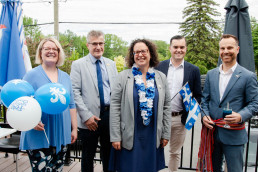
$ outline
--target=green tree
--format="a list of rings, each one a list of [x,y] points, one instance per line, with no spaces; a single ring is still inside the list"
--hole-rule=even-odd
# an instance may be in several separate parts
[[[253,16],[251,19],[252,26],[251,24],[252,36],[253,42],[254,54],[255,66],[257,74],[258,72],[258,24],[255,18]]]
[[[180,27],[180,32],[186,37],[188,50],[186,56],[186,60],[198,66],[201,63],[197,61],[205,62],[205,64],[198,67],[205,68],[201,71],[207,71],[207,69],[211,69],[215,67],[217,63],[219,53],[218,42],[220,30],[219,26],[216,20],[211,17],[220,16],[220,15],[214,7],[219,5],[212,0],[187,0],[188,7],[184,8],[183,14],[183,18],[186,19]]]
[[[59,36],[59,41],[63,48],[67,57],[70,57],[75,49],[78,54],[79,52],[79,56],[82,57],[88,54],[89,52],[86,46],[87,41],[85,36],[77,36],[76,34],[69,30],[67,30],[63,33],[60,33]]]
[[[68,30],[63,33],[60,33],[59,36],[59,41],[63,48],[67,57],[63,66],[62,66],[59,68],[68,73],[70,73],[71,67],[72,62],[88,54],[89,52],[86,46],[87,41],[85,36],[77,36],[76,34],[69,30]]]
[[[127,52],[127,42],[122,40],[121,38],[116,35],[112,34],[105,34],[105,50],[103,56],[104,56],[113,60],[114,58],[121,55],[125,57]]]
[[[24,16],[23,20],[24,32],[28,49],[32,65],[32,67],[38,66],[34,63],[35,59],[36,51],[39,44],[43,37],[44,37],[40,30],[40,28],[37,24],[37,20],[29,17]]]
[[[155,44],[156,45],[159,58],[160,61],[163,61],[169,59],[171,55],[170,54],[169,47],[168,49],[169,45],[164,41],[158,40],[153,40],[153,41]]]
[[[119,57],[115,57],[114,60],[116,64],[117,70],[119,72],[123,71],[125,67],[125,58],[122,56],[117,56]]]

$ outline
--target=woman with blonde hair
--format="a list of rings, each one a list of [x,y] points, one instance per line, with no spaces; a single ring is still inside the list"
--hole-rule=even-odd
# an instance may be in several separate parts
[[[67,149],[67,145],[75,142],[77,138],[77,122],[76,109],[74,101],[72,88],[70,78],[68,74],[57,68],[64,63],[65,55],[63,50],[60,44],[56,39],[52,38],[44,38],[40,43],[37,50],[36,56],[35,63],[40,65],[34,68],[26,73],[23,79],[30,83],[33,87],[35,91],[40,87],[46,84],[51,83],[59,83],[63,85],[70,94],[70,103],[68,108],[63,112],[59,114],[47,114],[42,112],[41,122],[33,129],[21,133],[20,146],[20,150],[26,150],[28,154],[31,163],[32,171],[62,171],[63,166]],[[45,130],[47,137],[45,135],[44,130]]]

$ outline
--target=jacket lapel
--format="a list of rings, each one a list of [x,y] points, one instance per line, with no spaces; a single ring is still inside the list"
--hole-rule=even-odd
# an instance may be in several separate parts
[[[182,85],[183,87],[188,80],[189,82],[189,75],[191,71],[188,71],[191,69],[187,66],[189,65],[184,61],[184,73],[183,78],[184,76],[183,81],[183,85]]]
[[[215,88],[216,99],[218,103],[219,101],[220,103],[220,99],[219,84],[219,69],[218,67],[215,71],[214,76],[213,77],[215,78],[210,80],[215,81],[213,82],[214,86],[213,88]]]
[[[95,86],[97,90],[98,90],[97,80],[96,71],[96,70],[93,65],[90,59],[89,55],[85,57],[86,61],[86,68],[90,69],[89,70],[90,75]]]
[[[222,103],[224,99],[225,99],[229,92],[235,84],[237,80],[242,76],[240,75],[241,73],[239,66],[237,66],[237,67],[233,73],[226,88],[222,98],[221,101]]]
[[[110,85],[110,89],[112,90],[113,82],[112,77],[112,73],[111,64],[104,59],[106,58],[103,58],[104,62],[108,75],[108,77]]]
[[[161,78],[159,74],[155,69],[155,78],[156,86],[158,90],[159,95],[162,95],[162,90],[163,92],[162,88],[162,84],[165,84],[163,83],[162,82]],[[158,104],[158,108],[161,107],[162,107],[162,101],[163,103],[162,96],[159,96]]]
[[[133,96],[134,82],[134,78],[132,73],[132,69],[128,70],[128,82],[127,87],[128,85],[127,93],[130,107],[131,113],[132,114],[134,114],[134,107]],[[133,118],[134,120],[134,115]]]

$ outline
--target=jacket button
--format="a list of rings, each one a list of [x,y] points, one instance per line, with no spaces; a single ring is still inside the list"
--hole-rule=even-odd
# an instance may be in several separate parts
[[[221,105],[219,105],[219,108],[221,108]]]

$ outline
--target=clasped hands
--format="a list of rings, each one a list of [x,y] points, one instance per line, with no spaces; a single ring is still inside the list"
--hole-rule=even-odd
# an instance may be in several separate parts
[[[242,118],[240,114],[233,111],[232,114],[228,115],[225,115],[227,116],[223,119],[227,122],[226,123],[230,124],[231,123],[238,123],[242,121]],[[213,129],[214,124],[215,124],[213,120],[209,117],[211,116],[204,116],[202,119],[203,123],[207,128],[212,129]]]

